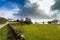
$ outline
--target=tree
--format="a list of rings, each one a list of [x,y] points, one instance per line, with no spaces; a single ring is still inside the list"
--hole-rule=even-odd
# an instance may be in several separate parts
[[[25,24],[24,23],[24,20],[22,18],[20,21],[21,25]]]
[[[48,20],[48,24],[51,24],[53,22],[49,21]]]
[[[24,22],[26,24],[32,24],[32,22],[30,18],[26,18]]]
[[[52,24],[57,24],[58,22],[57,18],[56,20],[55,18],[52,22]]]
[[[35,22],[35,24],[40,24],[37,22]]]
[[[16,21],[19,22],[18,18]]]
[[[41,22],[44,24],[46,22]]]

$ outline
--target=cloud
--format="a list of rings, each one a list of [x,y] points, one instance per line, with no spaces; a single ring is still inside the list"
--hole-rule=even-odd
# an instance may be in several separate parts
[[[0,17],[9,18],[13,19],[17,19],[18,17],[13,14],[18,14],[18,11],[20,11],[19,7],[16,3],[8,2],[6,3],[2,6],[0,6]]]
[[[52,10],[60,10],[60,0],[55,0],[55,4],[52,6]]]
[[[60,11],[58,10],[53,10],[53,14],[54,13],[51,17],[55,19],[60,19]]]
[[[19,9],[18,11],[18,8],[17,8],[10,10],[5,8],[1,8],[3,9],[0,9],[0,17],[9,18],[13,19],[17,17],[14,16],[14,14],[18,13]]]
[[[53,4],[54,4],[54,0],[29,0],[29,1],[31,4],[36,3],[38,3],[36,4],[40,6],[37,8],[45,11],[45,14],[50,15],[51,15],[50,11],[52,11],[50,9]]]
[[[54,3],[53,0],[6,0],[6,4],[3,4],[5,5],[1,8],[0,6],[0,11],[1,9],[0,13],[1,15],[0,16],[2,16],[6,18],[11,18],[15,19],[18,18],[16,19],[28,17],[36,19],[47,19],[48,18],[49,19],[52,14],[50,13],[50,9],[51,5],[55,4]],[[3,8],[5,9],[2,9]],[[4,12],[4,10],[5,10],[5,11]],[[8,14],[10,15],[7,15]]]
[[[18,14],[13,14],[21,18],[21,17],[25,18],[23,17],[28,17],[38,19],[50,19],[53,13],[52,14],[50,9],[52,4],[53,6],[54,2],[53,0],[27,0],[26,4],[22,7],[24,8],[19,8],[21,9]]]
[[[21,12],[20,10],[18,14],[14,14],[17,16],[22,17],[28,17],[36,19],[42,19],[51,18],[49,16],[45,14],[44,10],[40,10],[38,9],[38,5],[36,3],[30,4],[29,3],[25,5],[24,8],[21,9]],[[29,6],[26,6],[27,5]]]
[[[60,19],[60,0],[55,0],[55,4],[51,6],[51,10],[55,13],[51,16],[54,18]]]
[[[50,18],[50,17],[52,14],[50,9],[52,4],[53,6],[54,2],[53,0],[28,0],[28,2],[24,5],[24,9],[23,7],[22,9],[19,13],[18,15],[17,13],[17,15],[25,17],[29,17],[34,18],[43,19]]]

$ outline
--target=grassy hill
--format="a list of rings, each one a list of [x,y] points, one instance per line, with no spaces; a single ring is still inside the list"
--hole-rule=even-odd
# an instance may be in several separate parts
[[[7,20],[7,19],[0,17],[0,24],[4,24]]]
[[[21,33],[25,35],[26,39],[27,40],[60,40],[60,25],[56,24],[36,24],[26,25],[22,26],[16,23],[16,25],[13,25],[13,28],[16,30],[21,32]],[[15,24],[15,23],[14,22],[14,24]]]
[[[6,25],[5,28],[4,26],[1,30],[0,28],[0,40],[7,40],[8,34],[8,30]]]

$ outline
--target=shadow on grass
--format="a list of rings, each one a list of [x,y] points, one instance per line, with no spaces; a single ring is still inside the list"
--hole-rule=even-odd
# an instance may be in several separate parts
[[[15,30],[9,25],[8,26],[8,31],[9,29],[7,36],[8,34],[7,40],[20,40],[20,38],[21,40],[20,33]]]
[[[10,28],[8,26],[8,35],[7,33],[8,37],[7,35],[7,40],[16,40]]]

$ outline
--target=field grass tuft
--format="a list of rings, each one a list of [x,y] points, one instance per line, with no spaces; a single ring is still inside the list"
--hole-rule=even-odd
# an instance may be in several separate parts
[[[6,25],[5,27],[1,28],[0,31],[0,40],[7,40],[7,35],[8,37],[7,33],[8,35],[8,30]]]
[[[32,24],[30,25],[18,26],[16,27],[20,27],[19,28],[15,30],[20,30],[18,31],[22,32],[23,35],[24,33],[26,40],[60,40],[60,28],[57,27],[60,27],[60,25],[54,24]]]

